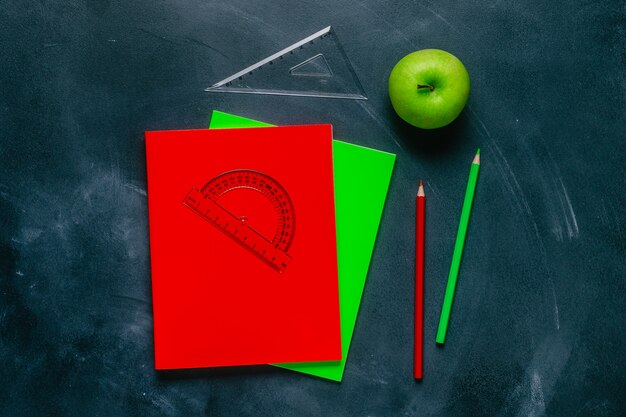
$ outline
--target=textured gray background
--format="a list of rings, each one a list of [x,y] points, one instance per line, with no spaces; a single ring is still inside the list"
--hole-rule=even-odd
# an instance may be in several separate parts
[[[252,1],[238,0],[66,1],[0,0],[0,416],[390,416],[413,415],[436,416],[616,416],[625,414],[626,139],[625,8],[623,1],[451,1]],[[144,140],[145,129],[205,128],[211,109],[233,112],[277,124],[331,122],[338,138],[396,153],[398,157],[343,383],[337,384],[269,367],[155,373],[153,363]],[[368,102],[205,94],[202,88],[329,24],[333,24],[370,98]],[[386,96],[386,81],[393,64],[406,53],[428,47],[447,49],[465,62],[473,83],[468,107],[452,126],[435,132],[413,130],[395,116]],[[428,193],[425,380],[416,384],[411,376],[414,246],[414,197],[419,177],[425,178]],[[482,148],[483,163],[447,344],[436,348],[434,338],[471,157],[477,146]]]

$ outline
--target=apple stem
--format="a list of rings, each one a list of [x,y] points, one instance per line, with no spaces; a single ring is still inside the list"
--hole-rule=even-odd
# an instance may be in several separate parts
[[[432,92],[434,89],[434,87],[430,85],[427,84],[425,85],[418,84],[417,87],[418,90],[423,88],[427,88]]]

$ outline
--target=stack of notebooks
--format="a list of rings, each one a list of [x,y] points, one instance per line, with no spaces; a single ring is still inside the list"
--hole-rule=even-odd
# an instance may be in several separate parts
[[[155,351],[155,367],[160,370],[169,369],[268,364],[341,382],[396,155],[333,140],[331,125],[315,125],[278,127],[220,112],[213,112],[209,129],[198,130],[146,132]]]

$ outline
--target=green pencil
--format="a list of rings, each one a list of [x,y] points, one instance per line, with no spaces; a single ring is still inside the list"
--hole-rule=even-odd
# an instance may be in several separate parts
[[[471,166],[466,192],[453,253],[451,265],[441,314],[436,338],[436,342],[440,344],[444,344],[450,316],[462,255],[465,240],[467,232],[471,209],[476,187],[480,165],[480,149],[478,149]]]

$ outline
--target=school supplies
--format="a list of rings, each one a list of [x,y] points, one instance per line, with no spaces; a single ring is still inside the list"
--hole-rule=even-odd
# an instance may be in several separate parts
[[[414,379],[421,379],[423,374],[423,324],[424,302],[424,258],[425,214],[425,194],[421,178],[416,199],[416,266],[415,289],[415,304],[414,327]]]
[[[271,55],[214,84],[204,91],[211,92],[298,96],[367,100],[365,92],[333,29],[329,26]]]
[[[440,344],[444,344],[451,312],[452,304],[462,256],[463,249],[468,227],[471,209],[476,187],[480,165],[480,148],[474,158],[471,167],[459,225],[446,289],[436,338],[436,342]]]
[[[302,363],[277,366],[335,381],[341,381],[345,367],[369,266],[395,160],[395,155],[339,141],[333,140],[333,151],[337,239],[342,346],[343,356],[341,361]],[[267,126],[272,125],[217,111],[213,111],[209,128],[225,128]]]
[[[168,131],[146,132],[146,143],[155,347],[155,368],[160,369],[186,368],[329,360],[340,360],[342,356],[339,316],[332,149],[332,130],[330,124],[250,129]]]

